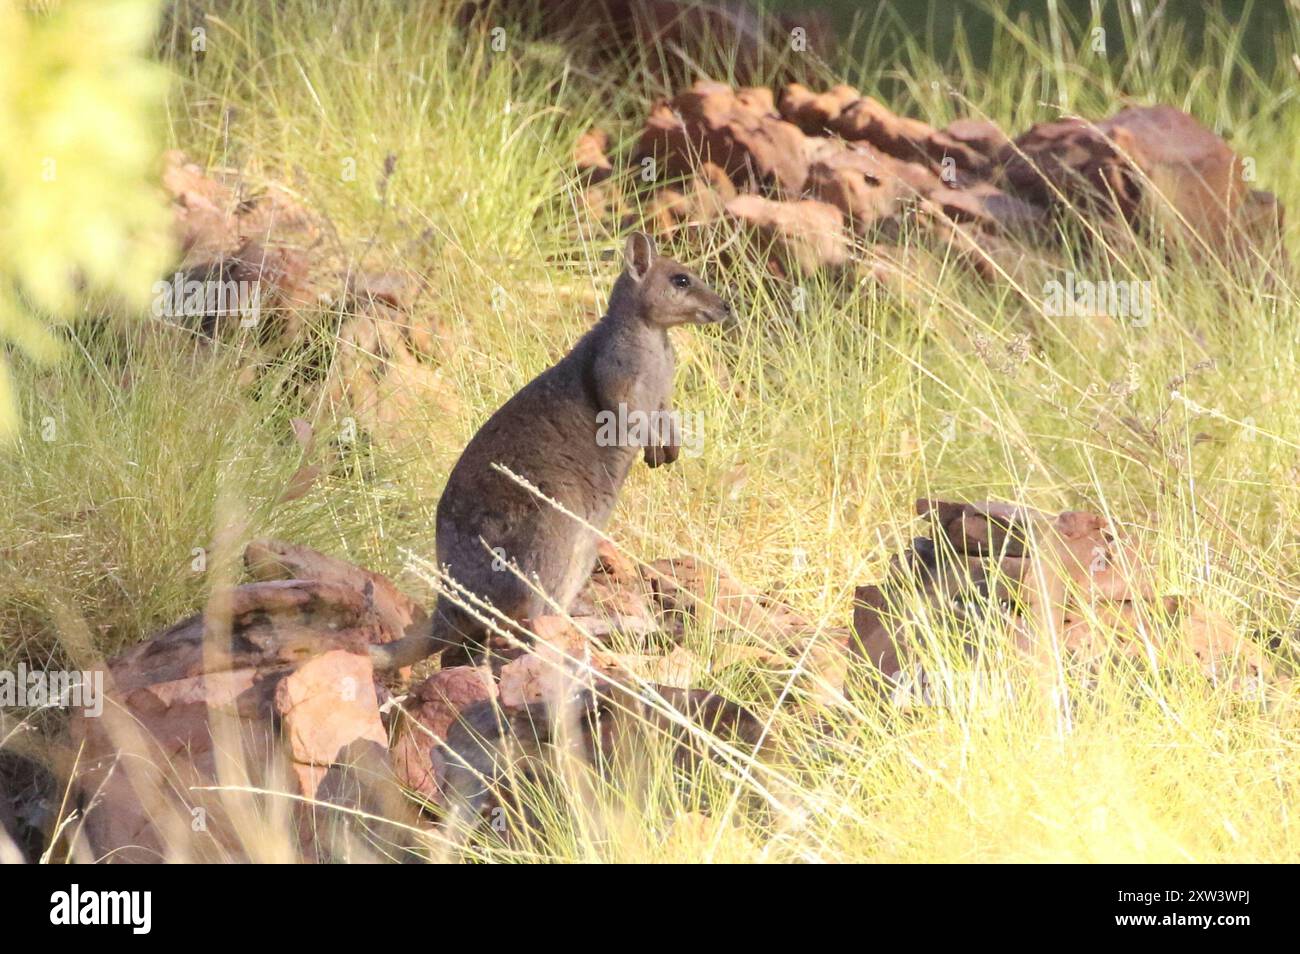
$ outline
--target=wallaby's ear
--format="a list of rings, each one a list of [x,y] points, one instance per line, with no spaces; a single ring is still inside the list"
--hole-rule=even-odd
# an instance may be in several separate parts
[[[624,252],[626,269],[635,281],[639,282],[644,279],[655,259],[656,252],[653,240],[643,232],[637,231],[629,235]]]

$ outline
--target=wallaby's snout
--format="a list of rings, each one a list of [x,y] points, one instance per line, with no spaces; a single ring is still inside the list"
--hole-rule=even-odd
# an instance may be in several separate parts
[[[694,317],[685,323],[704,325],[718,323],[728,319],[733,315],[730,304],[700,280],[691,275],[693,281],[688,296],[694,309]]]
[[[733,317],[733,311],[729,302],[710,289],[704,288],[711,300],[701,311],[701,317],[698,323],[703,324],[717,323],[729,320]]]
[[[653,324],[668,327],[684,324],[711,324],[729,319],[732,315],[731,306],[694,272],[677,261],[657,254],[652,238],[638,231],[629,237],[625,251],[626,272],[637,284],[644,318]]]

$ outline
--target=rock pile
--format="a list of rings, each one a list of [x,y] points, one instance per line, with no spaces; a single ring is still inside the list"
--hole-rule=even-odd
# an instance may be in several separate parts
[[[267,539],[248,546],[244,561],[255,580],[215,597],[205,610],[109,661],[104,714],[97,718],[78,713],[71,734],[79,755],[73,791],[83,810],[80,848],[87,857],[136,862],[172,858],[234,860],[249,857],[250,836],[273,819],[292,832],[301,858],[340,858],[363,853],[397,855],[413,848],[414,833],[433,825],[401,791],[413,794],[436,813],[461,804],[482,810],[499,794],[481,779],[502,780],[513,764],[503,759],[502,725],[532,725],[530,758],[537,758],[552,713],[573,701],[584,721],[589,757],[616,744],[615,732],[646,723],[675,734],[684,760],[703,754],[698,737],[680,729],[682,717],[722,738],[757,746],[763,726],[743,708],[696,686],[709,666],[761,659],[790,668],[793,652],[814,633],[806,619],[690,559],[661,561],[641,571],[608,547],[571,620],[550,616],[531,621],[532,646],[501,636],[492,647],[491,666],[439,669],[398,697],[373,672],[366,647],[395,639],[425,620],[424,612],[382,576],[300,546]],[[713,626],[722,641],[712,659],[700,660],[672,641],[687,624]],[[742,630],[779,641],[773,651],[725,643]],[[620,652],[600,639],[616,632],[646,640],[641,652]]]
[[[857,588],[854,613],[855,647],[884,677],[884,687],[910,702],[935,681],[923,671],[923,641],[933,638],[935,620],[944,620],[967,637],[966,651],[973,656],[1001,648],[980,645],[983,618],[996,617],[1014,637],[1020,651],[1050,674],[1061,662],[1092,674],[1110,659],[1160,659],[1163,665],[1196,667],[1213,681],[1228,683],[1243,692],[1257,692],[1277,675],[1260,646],[1239,634],[1229,621],[1193,600],[1159,595],[1152,555],[1114,532],[1100,515],[1074,511],[1052,514],[1004,503],[962,504],[922,499],[916,507],[932,528],[892,561],[885,581]]]
[[[238,176],[201,168],[175,150],[164,155],[163,186],[170,198],[176,237],[182,256],[157,317],[215,338],[240,335],[257,346],[248,352],[267,360],[278,356],[300,359],[324,340],[329,342],[318,367],[311,370],[329,403],[346,411],[366,433],[387,441],[410,438],[411,421],[422,419],[415,411],[431,403],[448,410],[456,403],[440,367],[446,357],[444,328],[416,313],[425,290],[414,276],[358,264],[334,239],[330,225],[283,185],[272,181],[254,187]]]
[[[766,87],[733,88],[704,80],[653,106],[629,154],[616,162],[605,154],[603,134],[586,135],[574,163],[589,184],[589,207],[613,213],[623,210],[619,168],[627,168],[635,185],[652,172],[653,185],[642,199],[652,226],[663,232],[728,220],[756,233],[770,250],[770,268],[785,275],[857,265],[871,275],[904,235],[920,236],[956,253],[986,279],[1017,275],[1027,254],[1050,256],[1063,223],[1084,219],[1085,234],[1116,241],[1164,220],[1200,254],[1228,259],[1249,253],[1267,264],[1280,262],[1281,208],[1273,195],[1250,187],[1248,169],[1224,142],[1187,114],[1168,106],[1132,107],[1094,124],[1078,117],[1038,124],[1014,140],[988,121],[961,119],[941,130],[895,112],[844,84],[819,93],[792,82],[776,96]]]

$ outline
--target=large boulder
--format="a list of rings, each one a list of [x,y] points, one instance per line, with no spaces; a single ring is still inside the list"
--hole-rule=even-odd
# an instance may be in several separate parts
[[[1223,255],[1252,243],[1262,245],[1267,256],[1273,256],[1280,236],[1281,208],[1270,194],[1249,188],[1241,161],[1224,141],[1185,112],[1169,106],[1130,107],[1096,124],[1076,117],[1036,125],[1001,150],[999,178],[1010,191],[1034,204],[1057,211],[1070,206],[1086,214],[1121,220],[1140,230],[1153,218],[1188,238],[1193,248]]]

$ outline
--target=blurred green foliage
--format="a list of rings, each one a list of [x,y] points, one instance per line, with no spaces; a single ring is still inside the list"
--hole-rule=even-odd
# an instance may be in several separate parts
[[[11,436],[19,424],[8,364],[14,349],[34,361],[52,361],[59,352],[58,324],[69,319],[90,293],[111,296],[129,307],[142,307],[170,255],[167,211],[157,181],[160,129],[158,110],[168,83],[166,71],[146,57],[157,25],[158,0],[79,0],[37,5],[0,0],[0,235],[0,377],[0,438]]]

